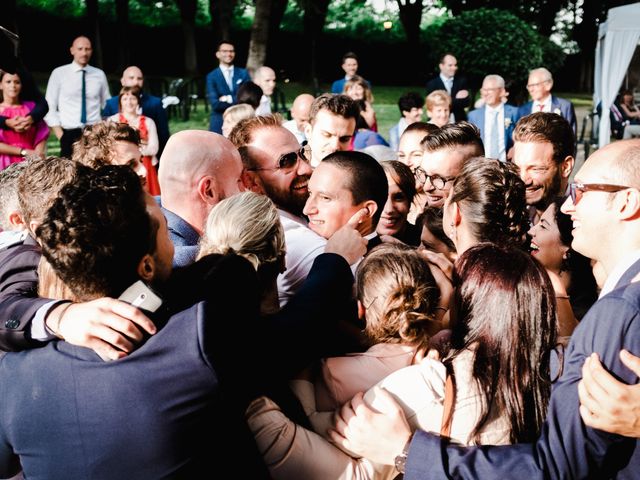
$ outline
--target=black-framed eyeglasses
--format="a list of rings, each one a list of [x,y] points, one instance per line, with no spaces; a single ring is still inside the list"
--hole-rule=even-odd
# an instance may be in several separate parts
[[[424,185],[428,179],[432,186],[439,190],[442,190],[448,182],[454,181],[456,177],[444,178],[438,175],[428,175],[421,167],[417,167],[414,171],[414,175],[418,182]]]
[[[280,156],[275,167],[260,167],[248,168],[249,171],[274,171],[276,170],[291,171],[297,168],[301,158],[304,162],[309,162],[311,157],[311,151],[307,141],[304,141],[301,145],[300,149],[296,151],[286,153]]]
[[[600,192],[615,193],[632,187],[608,184],[584,184],[575,182],[569,183],[569,191],[572,202],[575,207],[580,201],[584,192],[591,191],[598,191]]]

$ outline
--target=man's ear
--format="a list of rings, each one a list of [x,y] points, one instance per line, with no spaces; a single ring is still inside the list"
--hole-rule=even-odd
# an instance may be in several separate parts
[[[214,205],[218,203],[220,199],[217,189],[217,185],[214,178],[210,176],[203,176],[198,182],[197,187],[197,191],[203,202],[210,205]]]
[[[265,192],[258,180],[260,179],[255,172],[243,169],[241,176],[242,182],[246,190],[251,191],[255,193],[261,194],[265,194]]]
[[[360,300],[357,300],[357,311],[358,319],[360,320],[364,320],[366,315],[366,309],[365,307]]]
[[[634,188],[631,188],[619,193],[614,200],[615,209],[620,212],[622,219],[629,220],[634,220],[640,218],[640,191]],[[620,203],[616,203],[616,198],[621,198]]]
[[[368,200],[363,203],[362,207],[367,209],[368,213],[367,214],[368,217],[373,218],[378,209],[377,203],[372,200]]]
[[[572,156],[568,156],[561,162],[560,167],[561,174],[564,179],[569,178],[570,175],[574,167],[575,161],[574,157]]]
[[[152,281],[155,275],[155,262],[152,255],[148,254],[145,254],[138,264],[137,271],[139,277],[146,282]]]
[[[23,228],[25,227],[24,221],[21,215],[18,211],[14,211],[10,212],[8,217],[9,223],[14,229]]]
[[[306,136],[307,140],[309,140],[311,139],[312,129],[313,129],[312,125],[308,122],[307,122],[304,127],[305,138]]]
[[[461,215],[459,207],[457,203],[456,202],[452,202],[450,208],[452,208],[452,219],[454,223],[454,226],[458,226],[461,222]]]

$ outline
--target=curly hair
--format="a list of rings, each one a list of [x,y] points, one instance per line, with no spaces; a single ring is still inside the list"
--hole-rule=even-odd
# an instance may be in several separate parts
[[[92,125],[85,127],[79,140],[73,144],[73,148],[72,159],[82,164],[92,168],[97,168],[103,166],[112,164],[116,154],[115,143],[119,141],[132,143],[136,145],[140,145],[140,137],[138,131],[127,124],[108,121],[103,121]]]
[[[284,231],[275,206],[268,197],[251,192],[243,192],[219,202],[210,212],[206,224],[205,233],[201,240],[198,258],[213,253],[225,254],[230,253],[235,253],[244,257],[251,263],[256,270],[263,266],[277,263],[285,254]]]
[[[402,343],[421,347],[426,345],[430,337],[442,328],[440,323],[435,320],[435,312],[440,296],[440,292],[428,266],[415,249],[401,244],[382,244],[371,251],[360,264],[356,273],[356,288],[357,298],[366,308],[366,324],[365,333],[373,343],[385,342]]]
[[[138,177],[133,170],[125,166],[107,166],[94,170],[86,168],[81,169],[75,181],[63,187],[37,231],[43,254],[61,279],[79,300],[87,300],[103,296],[117,297],[131,284],[138,279],[137,267],[144,255],[154,251],[157,230],[146,208],[145,194]]]
[[[469,226],[473,235],[478,242],[488,242],[511,245],[526,249],[529,224],[526,207],[525,185],[514,165],[483,157],[476,157],[467,161],[452,186],[450,202],[458,204],[462,215]]]

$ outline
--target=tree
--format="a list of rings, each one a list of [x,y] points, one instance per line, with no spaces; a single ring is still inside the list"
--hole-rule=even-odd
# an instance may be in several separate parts
[[[304,30],[304,34],[307,45],[308,56],[310,64],[309,73],[315,90],[319,92],[319,85],[317,71],[317,49],[325,22],[328,10],[329,0],[299,0],[299,3],[304,6],[304,16],[303,20]]]
[[[237,0],[224,0],[220,1],[214,0],[209,0],[209,10],[214,36],[214,43],[217,44],[222,40],[226,39],[230,39],[230,30],[232,17],[234,9],[237,3]]]
[[[92,41],[93,53],[92,58],[93,62],[98,68],[102,68],[103,64],[102,57],[102,49],[100,33],[99,18],[99,7],[98,0],[86,0],[86,16],[89,30],[92,36]]]
[[[264,65],[269,35],[269,20],[272,0],[255,0],[255,13],[252,27],[247,61],[246,66],[251,73],[260,67]]]
[[[194,76],[197,72],[197,60],[195,42],[195,20],[198,4],[197,0],[175,0],[176,3],[180,11],[181,23],[183,32],[184,48],[184,65],[186,73]]]
[[[419,46],[420,38],[420,27],[423,10],[423,0],[396,0],[399,8],[399,17],[405,32],[410,48],[416,48]]]
[[[118,36],[118,64],[119,70],[122,70],[129,65],[129,0],[115,0],[117,32]]]

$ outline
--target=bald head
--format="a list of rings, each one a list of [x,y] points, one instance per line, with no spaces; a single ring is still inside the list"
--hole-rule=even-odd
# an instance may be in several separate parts
[[[299,131],[304,131],[305,125],[309,123],[310,113],[311,106],[314,100],[313,96],[305,93],[300,95],[296,97],[292,105],[291,110],[291,116],[295,121]]]
[[[141,69],[136,66],[128,66],[123,72],[121,79],[121,85],[124,87],[131,87],[136,86],[142,89],[143,85],[144,79]]]
[[[253,81],[263,90],[263,94],[267,96],[272,96],[276,83],[276,76],[274,70],[267,66],[263,66],[258,68],[255,72]]]
[[[242,163],[238,152],[231,142],[222,136],[212,132],[196,130],[185,130],[172,135],[166,145],[161,158],[158,177],[162,193],[162,206],[180,216],[202,234],[208,212],[220,201],[240,191],[241,183]]]

